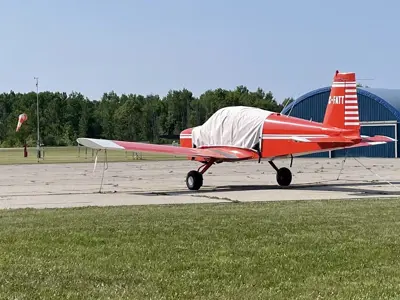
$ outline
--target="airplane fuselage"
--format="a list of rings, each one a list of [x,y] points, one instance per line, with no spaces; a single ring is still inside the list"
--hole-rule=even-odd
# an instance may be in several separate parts
[[[321,123],[288,116],[277,113],[271,113],[265,120],[263,125],[260,151],[262,158],[271,158],[291,155],[296,156],[311,152],[318,152],[341,148],[345,146],[337,143],[298,143],[290,138],[291,136],[306,137],[312,137],[339,136],[350,132],[348,130],[327,126],[325,126]],[[192,142],[192,127],[182,131],[180,135],[180,146],[190,148],[194,146]],[[254,158],[258,158],[258,153]]]

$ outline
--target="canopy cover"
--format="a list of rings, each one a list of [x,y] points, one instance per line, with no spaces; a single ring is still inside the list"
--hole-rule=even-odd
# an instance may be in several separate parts
[[[253,107],[239,106],[234,106],[230,107],[225,107],[215,112],[203,125],[192,128],[192,142],[196,147],[209,146],[231,146],[243,148],[252,148],[259,142],[262,135],[263,124],[265,120],[272,112]]]

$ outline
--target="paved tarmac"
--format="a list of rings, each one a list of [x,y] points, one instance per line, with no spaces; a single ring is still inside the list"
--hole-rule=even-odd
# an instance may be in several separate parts
[[[256,161],[216,164],[204,174],[204,186],[198,191],[189,191],[186,186],[185,179],[187,172],[198,167],[199,163],[188,161],[138,161],[126,163],[110,163],[105,173],[102,193],[99,193],[103,163],[99,163],[93,174],[93,163],[62,164],[6,165],[0,166],[0,208],[20,208],[31,207],[35,208],[58,207],[124,205],[167,204],[188,203],[266,201],[323,199],[347,199],[373,197],[400,197],[400,159],[347,158],[339,180],[337,180],[343,159],[296,158],[292,167],[293,177],[292,185],[284,189],[276,184],[275,172],[266,160],[260,164]],[[275,161],[278,167],[289,166],[290,159]]]

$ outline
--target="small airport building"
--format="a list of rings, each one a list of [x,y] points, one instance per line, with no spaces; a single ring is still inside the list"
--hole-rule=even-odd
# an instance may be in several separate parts
[[[361,123],[361,134],[370,136],[379,135],[386,135],[398,140],[399,125],[400,119],[400,89],[362,88],[358,87],[357,91],[359,107],[359,116]],[[283,109],[282,114],[318,122],[322,122],[324,117],[327,104],[331,89],[330,86],[311,91],[298,98]],[[347,154],[348,157],[372,157],[395,158],[400,157],[399,141],[380,145],[348,149]],[[306,157],[344,157],[346,153],[345,150],[336,150],[308,155]]]

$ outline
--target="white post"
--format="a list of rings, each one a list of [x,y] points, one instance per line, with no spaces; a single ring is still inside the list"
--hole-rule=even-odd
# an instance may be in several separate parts
[[[40,136],[39,119],[39,100],[38,89],[39,79],[38,77],[34,77],[34,78],[36,81],[36,85],[37,103],[37,156],[38,162],[41,157],[40,148]]]

